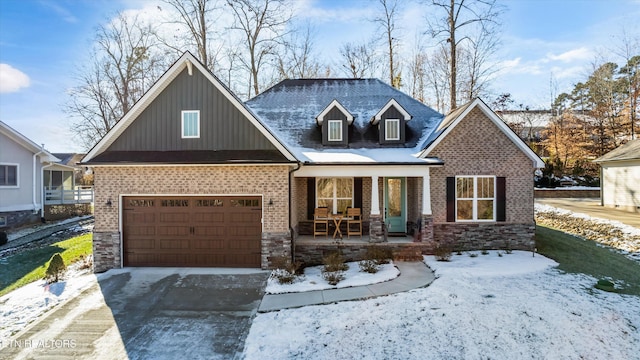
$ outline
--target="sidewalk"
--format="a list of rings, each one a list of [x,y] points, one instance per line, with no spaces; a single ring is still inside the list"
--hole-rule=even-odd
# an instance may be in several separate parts
[[[357,300],[370,298],[408,291],[414,289],[428,286],[435,278],[433,271],[422,262],[400,262],[394,262],[401,274],[395,279],[388,281],[364,286],[294,293],[280,294],[266,294],[263,298],[259,308],[257,312],[267,312],[290,308],[333,303],[340,301]]]
[[[600,205],[600,199],[594,198],[539,198],[534,200],[538,204],[555,207],[571,211],[575,213],[582,213],[593,217],[618,221],[624,224],[640,229],[640,214],[616,209],[608,207],[604,207]]]

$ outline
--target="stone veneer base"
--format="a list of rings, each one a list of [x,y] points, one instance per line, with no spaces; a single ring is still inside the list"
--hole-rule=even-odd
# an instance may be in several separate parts
[[[434,226],[434,240],[436,243],[451,242],[453,246],[454,251],[462,251],[490,249],[500,249],[525,250],[529,251],[535,249],[535,223],[529,224],[495,223],[481,224],[483,223],[436,223]]]

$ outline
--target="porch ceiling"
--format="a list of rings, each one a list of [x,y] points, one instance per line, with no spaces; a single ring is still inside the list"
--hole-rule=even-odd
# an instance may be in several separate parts
[[[432,163],[385,164],[378,163],[374,164],[329,164],[324,165],[310,164],[303,164],[300,169],[294,172],[294,177],[367,177],[371,176],[388,177],[421,177],[427,175],[429,167],[439,167],[443,165],[440,161]]]

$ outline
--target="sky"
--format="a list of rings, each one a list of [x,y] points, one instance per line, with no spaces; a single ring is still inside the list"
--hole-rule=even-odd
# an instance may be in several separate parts
[[[81,152],[85,150],[74,139],[68,114],[64,113],[63,106],[68,100],[68,90],[78,83],[77,76],[79,69],[87,59],[96,27],[107,22],[118,10],[153,14],[159,4],[157,0],[0,0],[0,120],[51,152]],[[507,7],[502,19],[502,44],[496,56],[500,69],[492,83],[492,90],[495,94],[510,93],[517,103],[536,109],[545,108],[551,101],[551,93],[570,92],[575,83],[585,79],[596,56],[603,54],[615,61],[615,48],[620,44],[623,33],[636,38],[640,36],[640,0],[500,0]],[[315,28],[317,53],[322,54],[335,52],[337,43],[364,41],[376,28],[372,20],[377,2],[366,0],[294,0],[296,14]],[[409,44],[416,34],[424,31],[425,5],[418,2],[401,2],[401,39],[406,45],[399,51],[408,53],[412,50]]]

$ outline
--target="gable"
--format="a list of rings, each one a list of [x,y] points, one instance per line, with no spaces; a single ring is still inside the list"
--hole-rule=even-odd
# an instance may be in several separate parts
[[[463,127],[459,130],[473,135],[468,139],[470,140],[481,138],[481,133],[486,133],[486,140],[488,145],[493,143],[498,139],[507,139],[509,144],[508,146],[521,153],[527,157],[532,162],[534,167],[539,168],[545,167],[543,161],[479,98],[476,99],[456,110],[443,119],[442,123],[438,128],[438,136],[421,152],[420,157],[435,156],[434,150],[440,142],[444,142],[457,127]],[[480,158],[482,154],[468,153],[475,158]],[[482,119],[481,121],[485,124],[484,128],[479,126],[478,119]],[[460,148],[464,147],[465,142],[459,142]],[[502,145],[507,147],[507,142]],[[506,153],[506,148],[502,151]]]
[[[353,115],[338,101],[334,99],[316,118],[316,122],[320,125],[322,125],[325,118],[328,120],[333,119],[346,119],[349,125],[351,125],[354,119]]]
[[[135,120],[111,145],[106,151],[174,151],[197,150],[276,150],[275,146],[217,89],[201,72],[194,68],[190,76],[187,69],[183,69],[180,73],[149,105]],[[200,110],[200,136],[196,138],[182,138],[181,112],[185,110]]]
[[[0,160],[7,161],[15,156],[31,156],[34,154],[38,154],[41,163],[44,162],[54,162],[60,160],[50,153],[26,137],[0,120]]]
[[[269,161],[295,161],[295,157],[286,148],[243,103],[197,60],[188,51],[180,58],[84,158],[83,162],[93,164],[111,162],[146,162],[146,159],[154,159],[154,162],[162,162],[162,155],[167,155],[166,162],[190,163],[188,152],[201,151],[197,158],[203,162],[252,161],[251,156],[260,150],[270,154]],[[183,136],[183,111],[196,110],[199,115],[199,136]],[[203,154],[202,152],[217,152],[216,154]],[[172,154],[177,154],[173,160]]]

